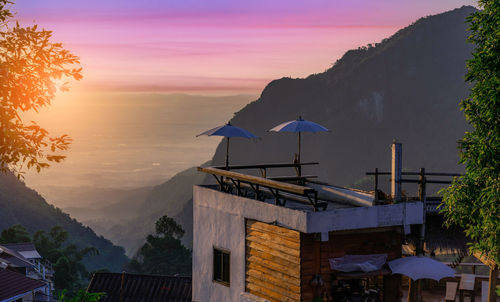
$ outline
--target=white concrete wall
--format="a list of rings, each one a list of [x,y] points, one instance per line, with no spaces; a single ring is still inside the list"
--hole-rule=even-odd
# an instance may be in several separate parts
[[[240,301],[241,293],[245,291],[245,217],[265,222],[272,222],[277,221],[279,225],[293,229],[305,231],[306,227],[306,213],[260,202],[250,199],[229,194],[203,187],[195,186],[193,198],[193,301]],[[212,281],[213,273],[213,246],[230,251],[230,287]]]
[[[423,224],[423,202],[413,202],[411,203],[403,203],[388,205],[384,205],[369,207],[360,207],[337,209],[329,211],[312,212],[308,212],[307,227],[307,233],[312,233],[334,231],[373,228],[392,226],[401,226],[413,224]]]

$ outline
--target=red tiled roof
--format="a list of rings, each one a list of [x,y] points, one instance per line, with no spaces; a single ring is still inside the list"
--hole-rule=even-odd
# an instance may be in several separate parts
[[[101,301],[106,302],[111,302],[120,301],[120,295],[123,295],[123,302],[161,301],[182,302],[191,302],[192,282],[191,277],[182,277],[143,275],[123,273],[95,273],[91,280],[88,288],[88,292],[96,293],[99,292],[104,292],[108,295]],[[123,287],[122,284],[122,277],[123,279]]]
[[[37,280],[29,278],[21,274],[4,269],[0,269],[0,301],[23,294],[31,292],[33,290],[38,289],[46,285],[44,282]]]

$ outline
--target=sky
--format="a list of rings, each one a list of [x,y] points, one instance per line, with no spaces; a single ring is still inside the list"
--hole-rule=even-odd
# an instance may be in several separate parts
[[[461,0],[355,0],[351,1],[339,0],[258,0],[246,1],[224,0],[105,0],[70,1],[66,0],[17,0],[13,8],[23,25],[37,24],[42,27],[54,31],[54,41],[61,42],[81,59],[84,79],[72,87],[78,91],[119,92],[145,92],[229,95],[243,93],[257,94],[273,79],[284,77],[302,77],[328,69],[345,51],[382,40],[421,17],[442,12],[466,5],[477,5],[477,1]]]

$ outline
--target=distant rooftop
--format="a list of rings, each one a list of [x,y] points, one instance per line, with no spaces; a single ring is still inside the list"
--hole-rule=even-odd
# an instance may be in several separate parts
[[[191,302],[192,282],[190,277],[165,276],[155,275],[144,275],[124,273],[94,273],[88,287],[87,291],[91,293],[105,292],[107,295],[101,301],[106,302],[159,301]]]
[[[2,244],[2,246],[15,251],[22,255],[23,256],[28,259],[35,259],[42,258],[41,256],[36,249],[35,245],[34,244],[30,242],[25,242],[27,243],[12,243]]]
[[[44,282],[37,280],[29,278],[19,273],[0,268],[0,301],[9,300],[15,297],[20,297],[31,292],[31,291],[39,289],[45,287],[46,285]]]

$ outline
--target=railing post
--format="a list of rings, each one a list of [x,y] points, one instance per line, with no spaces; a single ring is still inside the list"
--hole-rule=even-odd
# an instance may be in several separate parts
[[[391,195],[394,201],[397,202],[401,201],[401,188],[402,188],[401,184],[402,162],[402,144],[394,140],[392,146],[392,152],[391,175]]]
[[[419,179],[419,187],[418,196],[419,200],[423,202],[425,206],[426,190],[426,185],[425,168],[420,168]]]
[[[375,168],[374,183],[375,200],[375,204],[377,204],[379,200],[378,197],[378,168]]]

